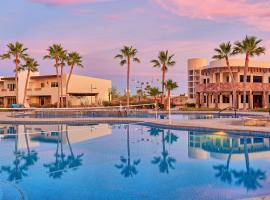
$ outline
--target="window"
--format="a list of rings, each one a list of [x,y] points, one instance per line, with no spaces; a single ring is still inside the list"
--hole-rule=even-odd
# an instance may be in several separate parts
[[[246,103],[249,103],[249,95],[246,95]],[[244,95],[241,95],[241,103],[245,102],[244,101],[243,98],[244,100]]]
[[[7,99],[8,105],[15,104],[16,104],[16,97],[8,97]]]
[[[253,76],[253,82],[256,83],[262,83],[262,76]]]
[[[14,85],[16,84],[8,84],[7,87],[9,90],[10,91],[15,91],[16,86]]]
[[[268,83],[270,83],[270,77],[268,77]]]
[[[257,138],[257,137],[253,139],[253,143],[256,143],[254,144],[259,143],[263,143],[263,138]]]
[[[206,84],[207,83],[207,79],[203,79],[203,83]]]
[[[225,103],[230,103],[230,100],[229,95],[222,95],[222,102]]]
[[[41,83],[41,88],[44,88],[45,86],[45,84],[43,83]]]
[[[240,82],[244,82],[244,75],[240,75]],[[250,82],[250,76],[247,76],[247,82]]]
[[[58,82],[51,82],[51,87],[58,87]]]

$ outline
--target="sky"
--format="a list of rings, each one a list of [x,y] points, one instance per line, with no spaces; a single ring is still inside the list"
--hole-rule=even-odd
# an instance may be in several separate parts
[[[75,70],[76,74],[88,75],[112,80],[113,84],[120,92],[124,91],[126,83],[126,66],[120,66],[118,61],[114,57],[124,45],[132,46],[138,49],[138,56],[141,60],[141,64],[132,64],[131,77],[131,85],[134,92],[139,85],[137,81],[152,81],[155,86],[159,84],[157,80],[161,78],[161,69],[153,68],[150,61],[156,58],[159,51],[166,50],[175,55],[176,66],[170,67],[166,79],[172,79],[178,83],[179,87],[173,94],[187,92],[187,59],[194,57],[204,57],[210,60],[213,54],[213,49],[223,42],[241,40],[247,35],[253,35],[263,40],[262,45],[268,49],[265,55],[255,59],[265,60],[270,59],[270,0],[144,0],[0,0],[0,54],[4,53],[7,49],[6,45],[11,42],[19,41],[27,47],[29,55],[37,60],[40,66],[39,70],[41,74],[48,74],[55,73],[52,61],[42,59],[50,45],[58,43],[69,51],[78,51],[83,57],[84,68]],[[11,61],[0,61],[1,75],[12,75],[14,67]]]

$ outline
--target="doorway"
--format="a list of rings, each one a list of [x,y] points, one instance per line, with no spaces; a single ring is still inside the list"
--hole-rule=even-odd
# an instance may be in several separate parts
[[[262,108],[262,95],[253,95],[253,108]]]

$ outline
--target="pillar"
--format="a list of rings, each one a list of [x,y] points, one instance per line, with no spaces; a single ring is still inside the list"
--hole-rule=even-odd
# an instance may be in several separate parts
[[[196,108],[199,108],[200,106],[200,93],[197,92],[196,95]]]
[[[220,83],[223,83],[223,74],[224,73],[220,72]]]
[[[253,109],[253,95],[252,91],[250,91],[249,96],[249,108],[252,109]]]
[[[218,93],[215,93],[214,95],[215,105],[215,109],[218,109]]]
[[[204,103],[204,93],[200,93],[200,107],[203,107]]]
[[[267,104],[266,91],[263,91],[262,102],[262,106],[265,110],[267,108]]]
[[[233,96],[231,92],[230,94],[230,101],[229,99],[230,103],[230,107],[233,107]]]

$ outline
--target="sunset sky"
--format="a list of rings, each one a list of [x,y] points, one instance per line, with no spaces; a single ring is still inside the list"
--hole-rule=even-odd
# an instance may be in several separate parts
[[[263,60],[270,59],[270,0],[161,0],[0,0],[0,55],[7,50],[6,44],[10,42],[19,41],[29,48],[29,54],[39,61],[41,74],[47,74],[56,72],[51,61],[43,61],[42,58],[46,53],[48,46],[54,43],[61,43],[67,50],[80,52],[83,58],[85,69],[76,69],[75,73],[111,79],[116,87],[123,91],[125,84],[126,68],[119,66],[118,61],[113,58],[123,45],[132,45],[138,49],[138,56],[143,63],[132,65],[132,79],[144,81],[156,80],[161,77],[161,70],[151,67],[150,60],[156,58],[158,51],[167,49],[175,55],[176,65],[168,71],[168,77],[178,82],[180,88],[174,93],[186,92],[186,60],[191,57],[204,57],[211,59],[214,49],[220,42],[240,40],[247,35],[254,35],[264,40],[263,44],[267,49],[266,55],[257,59]],[[13,71],[13,64],[9,61],[1,61],[1,75],[11,75]],[[133,83],[133,89],[137,85]]]

